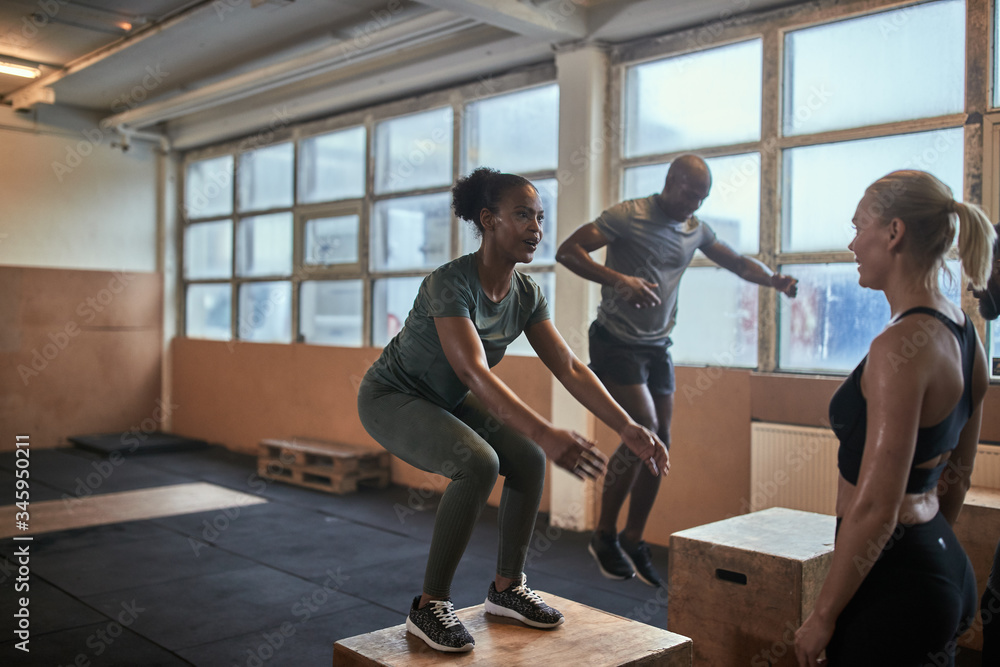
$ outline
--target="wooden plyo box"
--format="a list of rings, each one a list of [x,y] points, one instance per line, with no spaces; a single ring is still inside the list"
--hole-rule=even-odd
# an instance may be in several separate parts
[[[288,482],[297,485],[338,494],[355,492],[359,483],[368,483],[380,488],[387,486],[390,478],[390,462],[388,452],[369,449],[364,447],[304,438],[293,438],[288,440],[263,440],[259,443],[258,458],[258,473],[261,477]]]
[[[562,612],[566,620],[562,625],[550,630],[530,628],[513,619],[486,614],[482,605],[460,609],[457,614],[476,641],[476,649],[465,653],[442,653],[431,648],[400,625],[338,641],[334,644],[333,667],[422,667],[444,663],[490,667],[524,665],[598,667],[690,667],[692,663],[692,646],[689,638],[545,593],[540,593],[547,602]]]
[[[794,648],[794,632],[811,611],[832,561],[836,517],[782,508],[771,508],[675,533],[670,537],[668,627],[673,631],[692,638],[694,651],[694,666],[746,665],[752,667],[797,666]]]
[[[973,487],[968,491],[963,508],[954,526],[954,531],[971,561],[975,574],[977,585],[977,600],[981,600],[992,566],[994,553],[1000,536],[1000,490],[977,487]],[[959,638],[959,646],[978,651],[982,651],[982,621],[977,606],[977,616],[971,628]]]

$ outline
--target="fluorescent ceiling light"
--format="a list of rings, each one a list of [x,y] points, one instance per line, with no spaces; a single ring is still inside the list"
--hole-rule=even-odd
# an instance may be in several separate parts
[[[40,72],[39,68],[20,65],[2,61],[0,61],[0,73],[5,74],[33,79],[40,76]]]

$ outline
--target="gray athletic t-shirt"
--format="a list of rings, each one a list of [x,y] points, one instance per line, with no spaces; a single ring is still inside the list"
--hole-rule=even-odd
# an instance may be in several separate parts
[[[468,254],[440,267],[423,280],[411,310],[400,332],[390,341],[368,373],[372,379],[403,392],[420,396],[448,410],[454,410],[469,391],[455,373],[445,355],[434,322],[434,317],[466,317],[472,320],[482,341],[489,366],[494,367],[503,357],[506,349],[527,327],[551,317],[541,288],[527,275],[514,270],[509,293],[499,303],[491,301],[481,288],[475,254]]]
[[[707,224],[693,217],[689,222],[679,222],[668,217],[657,204],[653,196],[625,201],[603,212],[593,223],[608,240],[605,265],[622,274],[636,276],[658,285],[657,293],[662,302],[656,307],[636,308],[626,301],[614,285],[602,286],[597,321],[616,338],[626,343],[656,344],[666,342],[672,329],[676,314],[679,283],[696,250],[714,244],[717,235]]]

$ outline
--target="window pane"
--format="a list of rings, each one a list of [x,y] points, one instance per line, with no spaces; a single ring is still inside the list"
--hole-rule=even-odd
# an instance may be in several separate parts
[[[494,97],[468,104],[463,119],[463,131],[465,135],[465,165],[467,173],[483,165],[511,174],[556,169],[558,161],[558,114],[559,90],[557,85],[545,86]]]
[[[687,269],[680,285],[676,324],[671,336],[674,343],[671,349],[675,362],[687,364],[744,367],[757,367],[757,341],[758,287],[723,269],[712,267],[692,267]]]
[[[187,287],[185,306],[185,335],[189,337],[217,340],[229,340],[231,336],[231,284],[192,284]]]
[[[359,258],[358,246],[359,215],[348,215],[307,220],[304,229],[304,264],[311,265],[351,264],[357,262]]]
[[[623,187],[623,200],[645,197],[662,192],[669,163],[627,168],[624,172]]]
[[[788,149],[783,152],[784,188],[782,251],[797,251],[845,250],[853,237],[851,221],[867,186],[893,170],[909,168],[925,170],[940,178],[958,197],[962,197],[964,138],[962,127],[930,132],[892,136]]]
[[[291,342],[291,282],[259,282],[242,284],[239,288],[238,339],[259,342],[275,342],[286,343]]]
[[[858,283],[857,264],[800,264],[783,266],[778,270],[799,279],[797,297],[793,299],[780,297],[779,367],[785,370],[806,370],[848,372],[858,364],[867,352],[872,340],[888,323],[891,313],[884,294],[878,291],[861,287]],[[960,264],[956,261],[948,261],[948,272],[941,271],[939,282],[943,295],[960,306],[961,288]]]
[[[411,309],[423,277],[402,277],[376,280],[373,284],[372,309],[372,332],[373,346],[384,346],[402,327]]]
[[[554,179],[540,179],[533,182],[539,193],[544,213],[544,217],[542,225],[543,234],[542,241],[535,253],[532,266],[555,263],[557,223],[558,181]],[[459,220],[460,232],[461,254],[467,254],[475,251],[479,248],[480,240],[476,235],[476,229],[474,225],[464,220]]]
[[[549,305],[549,312],[554,318],[555,273],[550,271],[534,272],[530,273],[531,278],[539,285]],[[508,346],[506,354],[525,356],[534,356],[536,353],[528,341],[526,336],[522,333]]]
[[[762,42],[758,39],[633,66],[627,70],[625,112],[625,155],[630,157],[759,140],[761,126]],[[683,93],[697,90],[697,96]]]
[[[358,127],[309,138],[299,142],[299,171],[298,194],[300,203],[310,203],[362,197],[365,192],[366,168],[366,131],[364,127]]]
[[[184,278],[191,279],[229,278],[232,272],[232,220],[222,220],[213,222],[192,224],[185,228],[184,249]]]
[[[882,330],[889,320],[890,309],[883,293],[859,287],[856,264],[810,264],[782,266],[780,271],[798,278],[798,293],[795,299],[779,298],[779,368],[786,370],[804,370],[848,372],[858,364],[867,352],[872,339]]]
[[[210,217],[230,214],[232,210],[233,157],[229,155],[188,164],[185,181],[184,207],[188,218]]]
[[[791,32],[785,37],[785,65],[786,79],[783,126],[785,135],[804,134],[961,112],[964,106],[965,56],[965,3],[959,0],[923,4]]]
[[[294,147],[290,142],[242,153],[239,158],[239,210],[260,210],[292,206],[293,163]]]
[[[375,142],[375,189],[378,194],[449,185],[452,181],[452,138],[453,134],[452,109],[448,107],[380,122],[376,127]]]
[[[292,213],[279,213],[247,218],[239,221],[237,239],[237,256],[236,267],[238,276],[287,275],[291,273],[292,261]]]
[[[371,257],[373,270],[401,270],[421,268],[433,269],[450,259],[450,227],[451,223],[450,192],[380,201],[375,203],[371,236]]]
[[[363,285],[361,280],[347,280],[343,281],[304,281],[301,286],[300,295],[300,332],[302,341],[308,343],[358,347],[362,346],[362,315]]]
[[[760,157],[759,152],[705,159],[713,179],[710,194],[696,214],[713,228],[720,238],[742,254],[756,254],[759,249],[760,183]],[[662,191],[669,163],[630,168],[626,170],[624,181],[625,199],[629,199],[648,196]]]

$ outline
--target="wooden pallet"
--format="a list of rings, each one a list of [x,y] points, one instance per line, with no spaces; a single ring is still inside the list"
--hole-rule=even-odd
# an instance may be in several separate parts
[[[293,438],[288,440],[267,439],[260,442],[258,453],[258,474],[263,477],[336,494],[343,494],[355,492],[359,483],[383,488],[388,485],[390,478],[389,453],[352,445],[304,438]]]

